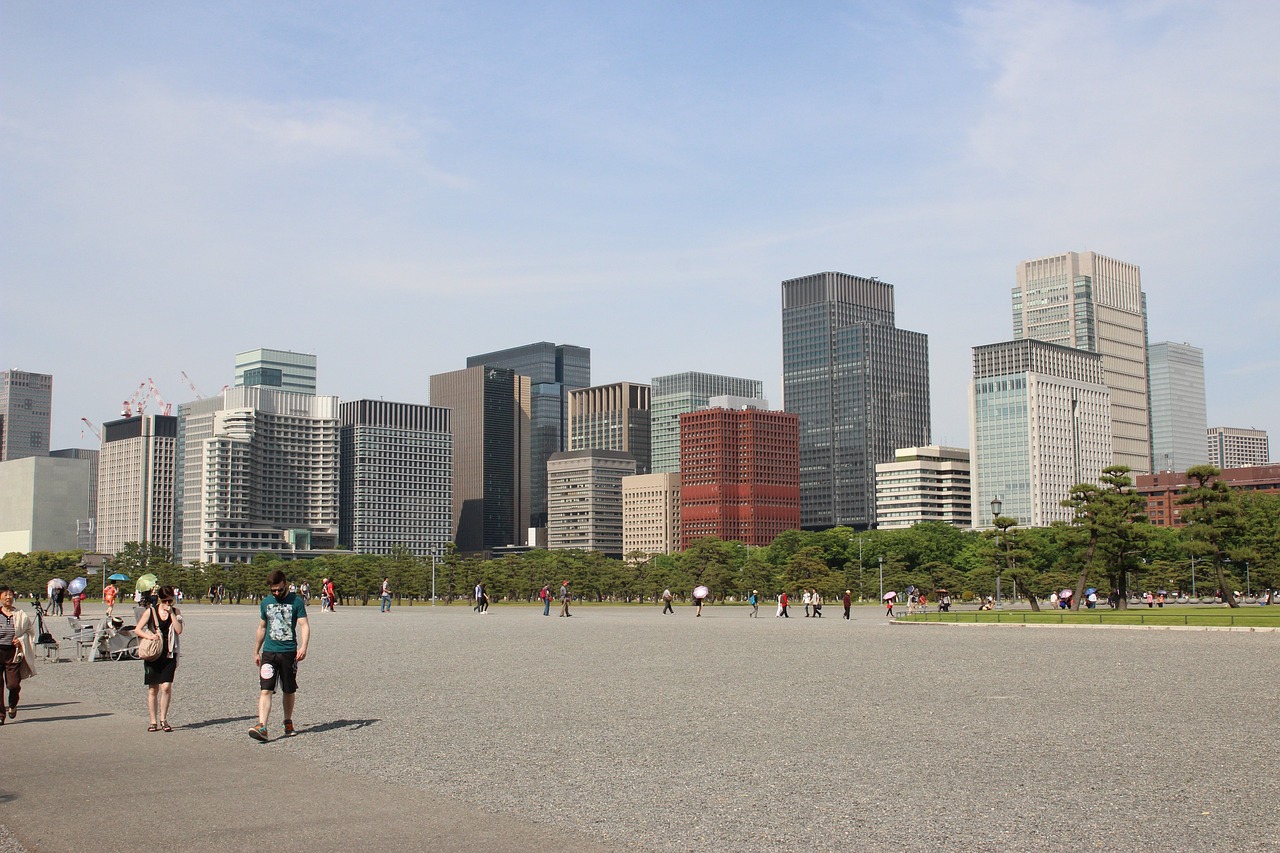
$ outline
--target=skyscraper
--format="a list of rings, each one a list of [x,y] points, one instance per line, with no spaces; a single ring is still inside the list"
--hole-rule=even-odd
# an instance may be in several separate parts
[[[178,417],[163,415],[138,415],[108,422],[103,425],[101,448],[98,457],[98,484],[97,546],[103,553],[116,554],[130,541],[158,546],[174,552],[176,450]]]
[[[599,449],[626,452],[634,458],[636,463],[636,474],[650,474],[651,454],[650,386],[631,382],[621,382],[571,391],[569,409],[570,425],[569,450]]]
[[[584,449],[553,454],[548,463],[548,513],[547,546],[550,550],[571,549],[595,551],[617,558],[623,557],[623,510],[622,479],[635,474],[636,462],[630,454],[614,450]]]
[[[1214,427],[1207,430],[1206,443],[1209,463],[1221,469],[1229,469],[1260,466],[1266,466],[1269,461],[1269,436],[1265,430],[1225,427]]]
[[[341,473],[340,482],[340,542],[360,554],[390,555],[399,546],[418,556],[443,554],[452,537],[452,439],[448,409],[417,404],[362,399],[339,404]]]
[[[35,456],[48,456],[50,447],[52,388],[53,376],[11,369],[0,372],[0,462]]]
[[[49,456],[53,458],[80,459],[90,462],[90,470],[88,500],[88,517],[78,523],[78,549],[93,552],[97,550],[97,536],[96,527],[99,473],[99,449],[64,448],[50,451]]]
[[[698,372],[685,372],[653,378],[651,389],[651,443],[652,469],[654,473],[678,472],[680,468],[680,444],[679,421],[681,414],[704,408],[712,397],[727,395],[748,398],[760,398],[763,393],[762,381]]]
[[[806,529],[822,529],[843,524],[865,529],[874,522],[875,464],[892,460],[897,447],[928,445],[930,433],[928,342],[925,334],[895,328],[893,285],[876,280],[831,271],[782,282],[784,409],[800,416],[800,461],[801,525]]]
[[[546,528],[546,463],[552,454],[568,449],[568,395],[571,390],[590,386],[590,349],[577,346],[541,342],[469,357],[466,367],[489,366],[513,369],[530,380],[531,459],[530,472],[531,483],[530,502],[531,526],[538,528]]]
[[[1148,352],[1151,410],[1152,451],[1154,468],[1160,471],[1184,471],[1193,466],[1209,462],[1205,441],[1207,422],[1203,350],[1185,343],[1158,342],[1150,345]]]
[[[478,366],[430,376],[430,404],[451,409],[450,422],[453,439],[453,540],[461,553],[477,554],[497,547],[527,543],[530,513],[530,379],[512,369],[487,366]]]
[[[317,384],[317,360],[315,355],[270,349],[261,348],[236,354],[234,386],[261,386],[305,394],[316,394]]]
[[[973,348],[973,381],[970,387],[970,433],[974,448],[971,475],[973,528],[991,528],[991,500],[998,497],[1001,503],[1000,515],[1014,518],[1020,526],[1044,527],[1056,520],[1070,521],[1072,511],[1059,505],[1077,482],[1097,482],[1102,470],[1112,464],[1109,394],[1101,355],[1035,340],[1024,339]]]
[[[799,415],[748,407],[731,409],[712,407],[680,415],[681,470],[681,548],[687,548],[694,540],[710,536],[760,547],[768,546],[780,533],[800,527]]]
[[[175,547],[182,562],[226,563],[250,561],[260,550],[288,556],[337,547],[339,458],[337,397],[288,392],[264,386],[231,387],[218,396],[180,405],[176,456],[178,469],[175,478]]]
[[[1036,339],[1101,354],[1108,388],[1111,393],[1113,463],[1126,465],[1136,473],[1149,473],[1152,466],[1149,387],[1147,369],[1147,314],[1139,267],[1091,252],[1070,252],[1021,262],[1017,269],[1017,286],[1011,291],[1014,339]]]

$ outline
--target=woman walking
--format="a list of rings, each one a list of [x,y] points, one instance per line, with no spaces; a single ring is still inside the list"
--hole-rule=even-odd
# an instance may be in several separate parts
[[[174,589],[170,585],[159,588],[159,602],[143,611],[135,629],[134,634],[146,640],[159,636],[162,642],[161,654],[153,661],[144,661],[144,683],[147,687],[147,704],[150,722],[147,732],[173,732],[167,719],[178,658],[179,637],[183,629],[183,619],[174,601]]]
[[[32,658],[32,644],[35,638],[35,623],[23,612],[16,609],[13,589],[7,586],[0,586],[0,666],[3,670],[4,684],[7,689],[7,705],[0,708],[0,726],[6,720],[16,718],[22,681],[35,674]]]

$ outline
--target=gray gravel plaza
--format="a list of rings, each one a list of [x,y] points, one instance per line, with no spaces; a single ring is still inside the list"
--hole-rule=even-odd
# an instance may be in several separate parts
[[[753,620],[742,607],[711,606],[697,619],[688,605],[664,617],[658,607],[573,607],[573,618],[543,617],[540,606],[499,606],[480,616],[465,606],[399,607],[380,615],[376,602],[328,614],[311,605],[312,648],[300,670],[297,721],[310,735],[260,746],[409,790],[425,790],[477,809],[580,832],[614,847],[649,850],[1280,850],[1280,689],[1275,675],[1280,633],[888,625],[879,608],[857,608],[850,623],[831,605],[823,619],[775,618],[770,604]],[[256,607],[189,605],[171,718],[175,748],[189,737],[245,747],[257,692],[252,652]],[[46,663],[23,696],[83,697],[147,724],[140,663]],[[269,728],[280,734],[278,698]]]

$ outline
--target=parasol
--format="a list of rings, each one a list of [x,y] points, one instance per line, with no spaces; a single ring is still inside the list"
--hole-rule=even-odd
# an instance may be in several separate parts
[[[158,586],[159,582],[157,576],[152,573],[141,575],[137,580],[136,589],[139,592],[148,592]]]
[[[693,591],[693,597],[699,599],[705,599],[709,594],[709,590],[707,586],[699,585]]]
[[[129,576],[125,574],[117,572],[118,573],[113,574],[108,577],[108,580],[113,581],[125,581],[129,580]]]
[[[69,593],[73,596],[77,595],[84,591],[87,586],[87,579],[83,577],[79,578],[76,578],[71,581],[68,588]]]
[[[55,590],[60,588],[65,589],[67,586],[67,582],[60,578],[55,578],[48,581],[47,586],[47,590],[51,593]]]
[[[896,592],[892,591],[883,595],[883,600],[888,601],[892,600],[896,598],[898,594]]]
[[[1059,594],[1059,598],[1068,598],[1072,597],[1073,593],[1072,589],[1063,589]]]

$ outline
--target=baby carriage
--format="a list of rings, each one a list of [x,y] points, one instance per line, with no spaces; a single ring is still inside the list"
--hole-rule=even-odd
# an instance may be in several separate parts
[[[135,635],[133,626],[125,626],[122,617],[112,617],[99,631],[96,659],[110,659],[116,661],[137,659],[137,648],[140,642],[139,638]]]

